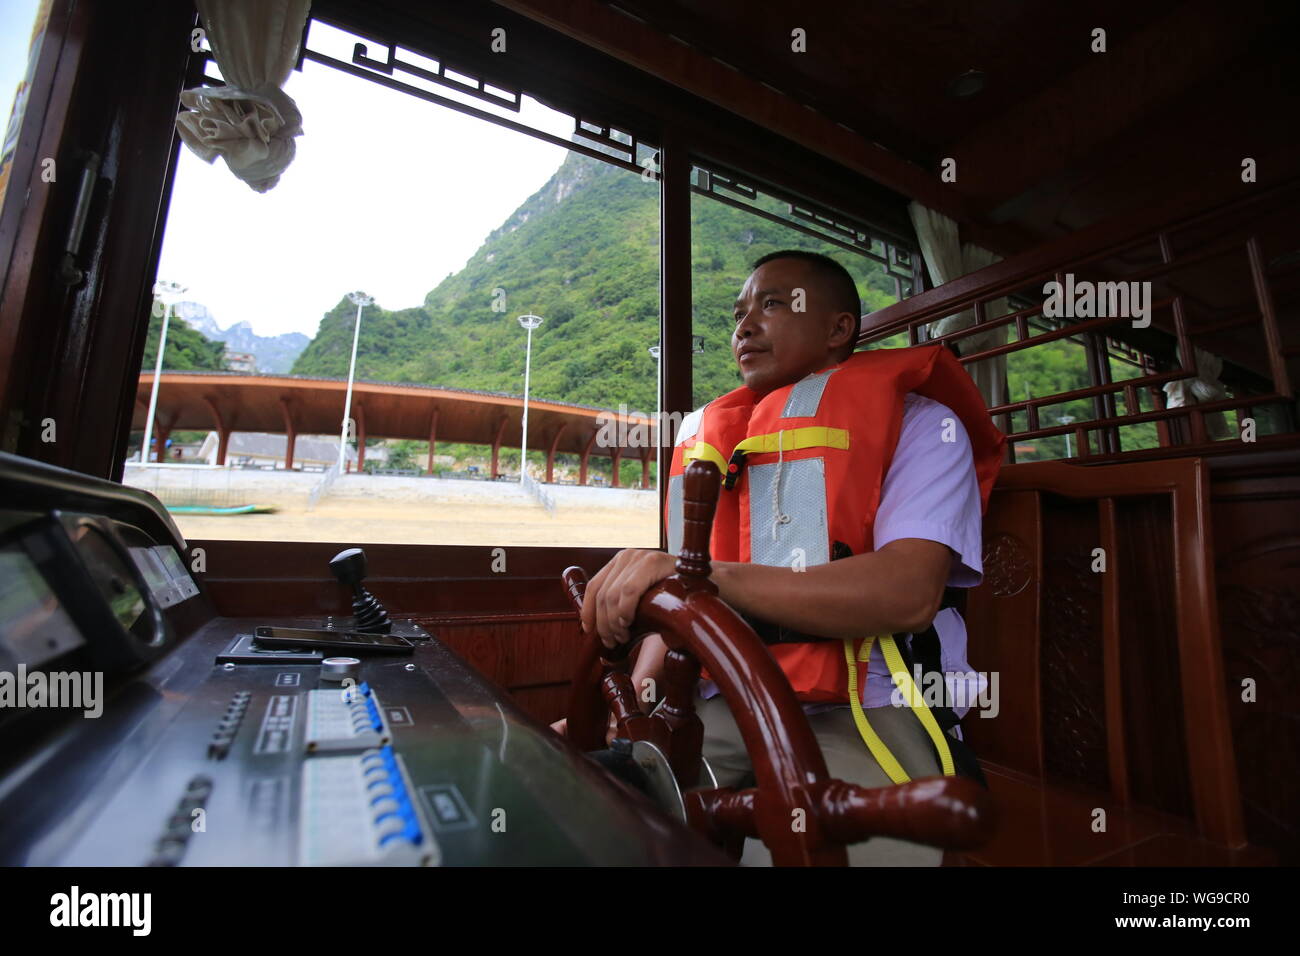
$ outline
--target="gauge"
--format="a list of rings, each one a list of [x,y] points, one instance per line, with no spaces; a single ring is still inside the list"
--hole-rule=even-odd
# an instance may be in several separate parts
[[[14,662],[35,668],[83,644],[83,639],[36,565],[22,549],[15,545],[0,547],[0,656],[7,652]]]
[[[71,531],[71,535],[96,586],[122,627],[131,630],[145,610],[145,598],[135,584],[135,577],[102,531],[91,523],[78,523]]]

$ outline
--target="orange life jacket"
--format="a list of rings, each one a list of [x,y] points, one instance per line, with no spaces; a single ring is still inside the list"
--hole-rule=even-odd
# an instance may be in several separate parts
[[[830,561],[833,542],[843,542],[855,555],[874,550],[873,527],[882,487],[899,438],[905,395],[912,391],[948,406],[959,418],[970,438],[983,511],[1000,467],[1005,438],[992,423],[978,389],[954,356],[942,345],[855,352],[842,362],[762,396],[744,385],[706,404],[683,421],[672,457],[665,516],[670,554],[679,554],[682,541],[682,477],[685,466],[698,457],[715,462],[724,476],[709,546],[714,560],[810,567]],[[847,666],[841,641],[775,644],[769,647],[801,701],[847,702]],[[859,662],[858,684],[865,687],[867,661]],[[954,441],[953,429],[933,439]]]

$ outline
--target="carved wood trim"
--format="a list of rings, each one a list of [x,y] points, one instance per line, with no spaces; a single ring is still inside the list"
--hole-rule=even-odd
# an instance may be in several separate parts
[[[1174,595],[1177,609],[1179,670],[1184,731],[1188,746],[1188,768],[1197,822],[1202,834],[1222,846],[1242,846],[1245,840],[1235,754],[1225,690],[1214,567],[1208,469],[1201,459],[1172,459],[1161,461],[1087,468],[1059,462],[1032,463],[1005,470],[999,481],[1000,489],[1043,490],[1077,499],[1121,498],[1139,495],[1167,495],[1170,499],[1175,564]]]

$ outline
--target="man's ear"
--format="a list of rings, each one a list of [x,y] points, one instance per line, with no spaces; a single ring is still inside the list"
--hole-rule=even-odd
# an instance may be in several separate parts
[[[828,344],[836,351],[851,350],[852,346],[856,345],[854,332],[857,327],[858,317],[846,311],[836,314],[833,318],[834,323]]]

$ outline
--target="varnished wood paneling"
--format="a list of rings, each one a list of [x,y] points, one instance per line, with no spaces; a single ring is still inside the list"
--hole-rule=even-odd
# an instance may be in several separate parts
[[[1124,866],[1267,865],[1277,863],[1277,854],[1266,847],[1228,848],[1199,836],[1193,823],[1187,819],[1140,808],[1108,807],[1104,795],[1077,789],[1043,787],[1040,780],[996,766],[984,767],[992,791],[998,802],[1004,823],[987,846],[962,854],[967,865],[1020,866],[1064,866],[1097,865]],[[1095,810],[1106,809],[1105,830],[1094,828]]]
[[[1214,463],[1213,504],[1226,692],[1238,762],[1245,819],[1251,841],[1277,848],[1285,865],[1300,864],[1300,738],[1300,453],[1269,456],[1242,455]]]
[[[984,719],[974,710],[963,722],[963,733],[980,758],[1036,775],[1042,774],[1042,731],[1039,672],[1040,643],[1038,634],[1042,581],[1041,518],[1037,491],[1002,492],[994,490],[984,522],[984,582],[970,593],[967,600],[968,658],[975,671],[998,673],[998,716]]]
[[[1045,776],[1051,780],[1109,790],[1102,636],[1102,577],[1093,570],[1093,551],[1100,545],[1100,530],[1095,502],[1075,502],[1053,495],[1043,495],[1044,586],[1041,627],[1042,726]]]
[[[1121,640],[1119,668],[1121,674],[1123,726],[1130,796],[1134,803],[1191,819],[1194,815],[1188,772],[1189,761],[1183,713],[1184,704],[1179,657],[1178,624],[1174,585],[1177,572],[1169,500],[1162,498],[1117,500],[1117,563],[1113,571],[1119,577]]]
[[[125,17],[114,3],[88,1],[74,6],[72,40],[63,50],[54,96],[58,101],[41,142],[42,156],[55,162],[55,182],[41,182],[35,202],[18,235],[0,310],[0,362],[4,364],[2,410],[6,417],[5,450],[102,477],[119,477],[114,457],[124,455],[137,375],[143,350],[161,233],[160,202],[166,202],[168,167],[177,144],[173,124],[189,50],[189,33],[195,14],[189,3],[143,0]],[[76,262],[85,277],[70,287],[60,279],[59,269],[76,201],[84,159],[92,151],[101,158]],[[46,418],[55,420],[58,441],[49,442],[42,435]],[[10,196],[23,195],[29,182],[13,181]],[[64,115],[65,82],[73,84]],[[14,342],[12,354],[3,355],[5,341]]]
[[[365,584],[392,613],[411,615],[495,614],[505,612],[569,612],[559,575],[567,565],[577,565],[594,575],[618,549],[509,547],[504,551],[505,571],[492,570],[499,563],[489,546],[365,545],[369,573]],[[328,559],[353,543],[287,542],[249,542],[222,540],[195,540],[188,544],[204,551],[206,570],[202,577],[220,614],[233,617],[350,614],[350,594],[329,572]]]
[[[1023,773],[991,759],[1024,730],[999,721],[989,727],[968,719],[970,741],[985,764],[1007,777],[1012,811],[987,861],[1087,862],[1110,857],[1164,833],[1191,833],[1192,839],[1233,851],[1245,845],[1224,681],[1213,568],[1208,564],[1214,548],[1205,464],[1193,459],[1131,466],[1088,467],[1054,463],[1014,466],[1003,470],[986,518],[986,536],[1004,532],[1003,496],[1041,494],[1043,597],[1040,618],[1019,617],[1028,644],[1042,643],[1041,670],[1029,678],[1040,683],[1044,773]],[[972,663],[979,669],[998,669],[1005,661],[977,656],[988,643],[989,585],[1003,577],[999,561],[989,561],[984,586],[972,594],[969,622]],[[1118,631],[1119,656],[1108,662],[1105,656],[1103,595],[1114,589],[1111,628]],[[1105,810],[1108,838],[1097,841],[1076,817]],[[1107,571],[1093,572],[1093,549],[1108,539]],[[1001,696],[1004,710],[1031,692],[1009,683]],[[1258,791],[1272,800],[1289,785],[1262,782]],[[1118,758],[1129,786],[1116,788],[1111,769]],[[1258,478],[1276,492],[1277,474],[1269,471]],[[1098,518],[1113,510],[1111,526]],[[1111,753],[1110,743],[1119,740],[1121,753]]]
[[[569,694],[567,683],[563,685],[539,687],[521,688],[509,691],[510,695],[517,705],[532,717],[542,723],[549,724],[565,716],[565,707]]]
[[[435,617],[419,617],[421,624],[454,650],[476,669],[503,688],[513,691],[525,688],[565,684],[573,677],[579,629],[576,613],[566,619],[531,621],[525,618],[510,624],[443,624]]]

